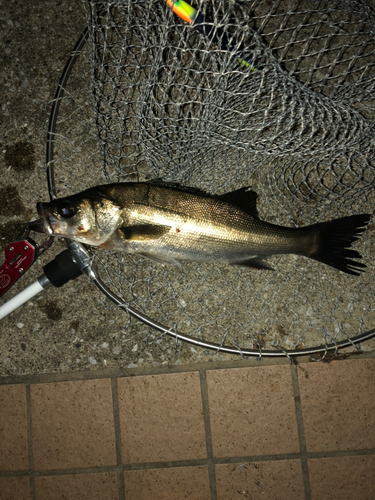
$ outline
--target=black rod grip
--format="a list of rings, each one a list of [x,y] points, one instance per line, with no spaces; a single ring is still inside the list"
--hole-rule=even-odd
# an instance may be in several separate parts
[[[78,266],[73,260],[69,251],[70,250],[65,250],[56,256],[54,260],[48,263],[43,269],[46,276],[51,283],[56,287],[60,287],[69,281],[75,279],[82,274],[81,270]]]

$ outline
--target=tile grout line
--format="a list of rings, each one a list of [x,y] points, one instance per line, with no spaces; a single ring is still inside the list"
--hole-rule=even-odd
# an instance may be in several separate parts
[[[125,500],[125,493],[124,476],[122,462],[122,454],[121,431],[118,395],[117,378],[111,378],[112,400],[114,421],[115,435],[116,451],[116,455],[118,470],[117,469],[118,492],[118,496],[119,500]]]
[[[25,385],[26,393],[26,406],[27,428],[27,442],[28,456],[29,476],[30,500],[35,500],[35,487],[34,466],[33,453],[32,430],[32,425],[31,402],[31,387],[30,383]]]
[[[209,409],[208,392],[206,370],[200,370],[199,373],[200,378],[201,394],[203,409],[203,415],[205,431],[206,441],[207,457],[207,461],[209,476],[209,483],[211,494],[211,500],[217,500],[216,479],[215,466],[213,454],[212,443],[212,439],[210,419]]]
[[[19,477],[33,475],[33,477],[46,476],[52,476],[78,474],[102,473],[123,471],[155,469],[162,468],[188,467],[197,466],[208,465],[208,459],[200,459],[196,460],[169,461],[163,462],[147,462],[108,466],[91,467],[85,468],[61,469],[37,470],[30,472],[30,470],[4,471],[0,471],[0,477]],[[212,458],[212,462],[216,465],[225,464],[234,464],[248,462],[256,462],[286,460],[297,460],[301,458],[301,453],[271,455],[263,455],[227,457]],[[331,452],[314,452],[306,453],[306,457],[309,459],[321,458],[367,456],[375,455],[375,449],[368,450],[362,449],[360,450],[346,450]]]
[[[70,381],[96,379],[109,378],[118,378],[151,375],[177,373],[196,372],[200,370],[217,370],[234,368],[251,367],[288,364],[288,360],[283,358],[262,358],[261,365],[257,359],[252,358],[227,361],[216,361],[210,362],[190,363],[183,365],[169,365],[153,367],[135,368],[106,368],[94,370],[82,370],[66,372],[44,373],[25,375],[16,375],[0,376],[0,385],[36,383],[40,384],[45,383]]]
[[[298,370],[298,366],[291,362],[291,367],[292,385],[295,403],[295,408],[297,424],[297,429],[299,441],[300,449],[300,457],[302,470],[303,480],[305,495],[305,500],[311,500],[311,492],[309,476],[308,465],[308,458],[303,420],[302,406],[301,404],[300,393],[297,368]]]
[[[24,385],[29,384],[36,384],[52,383],[68,381],[116,378],[177,373],[195,372],[201,370],[219,370],[237,368],[284,365],[290,362],[285,358],[268,358],[262,358],[261,362],[254,358],[240,359],[236,360],[190,363],[183,365],[172,365],[155,367],[139,368],[107,368],[83,371],[84,370],[55,373],[43,373],[27,375],[0,375],[0,385],[20,384]],[[375,353],[369,352],[361,353],[360,358],[352,356],[352,359],[375,359]],[[304,364],[310,362],[304,357],[300,357],[303,359],[295,359],[300,364]]]

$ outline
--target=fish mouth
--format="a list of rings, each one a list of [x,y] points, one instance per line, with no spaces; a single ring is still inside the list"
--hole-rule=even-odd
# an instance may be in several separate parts
[[[38,204],[37,202],[37,210],[39,217],[43,220],[42,225],[43,232],[49,235],[53,235],[54,233],[53,228],[52,230],[50,216],[44,209],[43,203],[39,202]]]

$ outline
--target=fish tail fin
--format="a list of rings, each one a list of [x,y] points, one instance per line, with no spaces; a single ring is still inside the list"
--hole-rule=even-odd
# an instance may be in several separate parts
[[[309,227],[318,234],[316,250],[309,254],[309,257],[323,263],[335,268],[348,274],[359,276],[360,274],[367,266],[363,263],[352,260],[363,258],[358,252],[350,248],[352,243],[357,240],[359,236],[365,230],[371,216],[367,214],[349,216],[323,223],[315,224]]]

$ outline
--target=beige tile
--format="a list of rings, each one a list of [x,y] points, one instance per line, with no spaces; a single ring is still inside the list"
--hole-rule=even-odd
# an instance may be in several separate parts
[[[198,372],[133,377],[118,379],[118,386],[123,458],[125,463],[134,463],[198,459],[206,457],[206,446],[199,376]]]
[[[217,494],[217,500],[271,499],[284,500],[300,500],[305,498],[301,464],[299,460],[279,460],[275,461],[259,462],[237,464],[220,464],[215,467],[216,474]]]
[[[329,364],[319,363],[303,364],[303,371],[299,371],[299,381],[307,450],[311,452],[356,449],[370,449],[375,448],[375,359],[335,361]]]
[[[125,496],[126,500],[181,500],[185,499],[192,500],[209,500],[211,497],[209,483],[208,470],[206,466],[194,466],[190,467],[167,468],[142,470],[125,471],[124,475],[125,489]]]
[[[214,457],[263,455],[299,452],[299,448],[294,399],[292,389],[291,374],[289,365],[217,370],[207,372],[208,391],[213,450]]]
[[[0,500],[30,500],[29,477],[0,477]]]
[[[117,474],[113,472],[111,473],[97,473],[87,474],[65,475],[38,477],[35,478],[35,500],[118,500]]]
[[[116,452],[111,387],[110,379],[92,380],[31,385],[32,426],[34,464],[35,468],[41,470],[116,465]]]
[[[375,455],[369,456],[335,457],[334,458],[312,459],[308,460],[311,495],[312,500],[375,500]]]
[[[26,402],[26,393],[25,386],[21,385],[7,385],[5,386],[0,386],[0,470],[7,471],[24,470],[28,468],[27,433]]]

